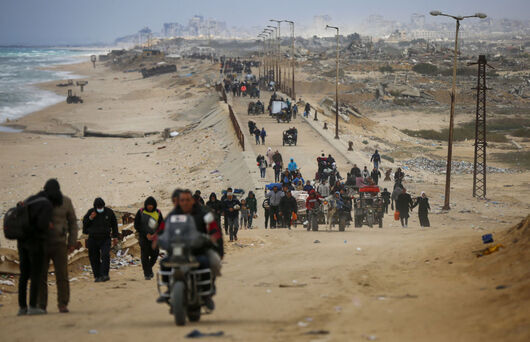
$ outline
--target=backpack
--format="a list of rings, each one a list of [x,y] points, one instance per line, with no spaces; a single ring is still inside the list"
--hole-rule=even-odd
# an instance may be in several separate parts
[[[33,204],[40,201],[46,201],[47,199],[43,197],[40,197],[36,199],[27,203],[22,202],[18,203],[15,207],[8,210],[4,217],[4,235],[6,239],[13,240],[22,240],[26,239],[32,235],[33,229],[32,225],[30,224],[29,205]]]

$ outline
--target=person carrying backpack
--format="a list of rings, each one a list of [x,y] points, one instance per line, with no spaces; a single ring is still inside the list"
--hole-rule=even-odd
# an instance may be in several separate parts
[[[138,232],[138,239],[141,250],[141,261],[145,279],[148,280],[152,279],[154,276],[152,268],[156,263],[159,253],[159,248],[152,248],[152,240],[158,228],[163,221],[162,213],[157,208],[157,201],[151,196],[145,200],[143,208],[138,211],[135,217],[134,226],[135,230]]]
[[[40,283],[40,287],[38,299],[38,304],[41,309],[46,310],[48,301],[48,272],[51,260],[53,263],[57,288],[57,296],[58,308],[60,313],[69,313],[68,306],[70,297],[70,293],[68,271],[68,254],[75,250],[78,236],[78,227],[76,214],[71,200],[69,197],[62,195],[63,200],[62,205],[53,207],[52,216],[53,229],[48,229],[45,242],[45,253],[43,261],[43,267],[44,269]],[[51,179],[46,182],[45,188],[53,188],[55,192],[60,192],[60,185],[56,179]]]
[[[53,229],[52,216],[53,208],[62,205],[63,200],[62,195],[58,188],[47,183],[41,192],[28,198],[16,207],[24,214],[17,218],[25,221],[13,226],[14,227],[19,227],[24,231],[17,240],[17,245],[19,256],[20,276],[19,280],[18,293],[19,310],[17,315],[39,315],[46,314],[46,311],[37,307],[40,283],[44,271],[43,264],[46,234],[48,230]],[[27,303],[27,289],[28,279],[31,283],[29,297],[29,309]],[[7,212],[4,224],[5,229],[10,226]]]

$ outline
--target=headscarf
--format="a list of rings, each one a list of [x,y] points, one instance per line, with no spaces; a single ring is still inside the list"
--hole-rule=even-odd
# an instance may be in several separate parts
[[[57,207],[62,205],[63,203],[63,196],[60,190],[60,186],[57,180],[55,179],[50,179],[45,183],[44,190],[47,198],[52,202],[53,206]]]

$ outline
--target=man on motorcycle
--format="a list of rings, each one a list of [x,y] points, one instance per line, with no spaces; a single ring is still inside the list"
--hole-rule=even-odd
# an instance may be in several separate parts
[[[200,205],[194,201],[191,190],[182,190],[179,195],[177,204],[175,208],[163,224],[167,225],[168,220],[174,215],[188,215],[192,216],[195,222],[197,231],[202,234],[208,235],[212,243],[213,252],[218,254],[218,255],[222,260],[224,253],[221,229],[218,227],[213,215],[208,209],[209,208]],[[220,265],[211,265],[207,257],[202,255],[196,257],[200,263],[200,268],[215,267],[220,267]],[[211,310],[215,309],[215,305],[211,297],[205,298],[206,307]],[[162,296],[157,299],[158,304],[159,303],[167,302],[167,298]],[[164,261],[168,260],[169,256],[161,261],[160,266],[161,270],[169,270],[163,266]],[[163,239],[164,234],[169,234],[165,228],[159,239]],[[152,245],[156,246],[156,239]],[[211,270],[215,275],[216,271]],[[166,282],[167,282],[167,279],[162,279]]]

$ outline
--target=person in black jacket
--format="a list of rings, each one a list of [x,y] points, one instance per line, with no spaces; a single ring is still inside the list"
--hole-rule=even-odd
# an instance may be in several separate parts
[[[97,197],[94,202],[94,207],[88,210],[83,219],[83,233],[88,235],[87,246],[91,265],[94,277],[96,282],[105,282],[110,280],[109,274],[110,262],[111,236],[112,236],[112,245],[117,245],[118,229],[116,216],[112,209],[105,207],[105,203],[102,198]]]
[[[371,173],[371,177],[376,186],[377,184],[378,186],[379,177],[380,179],[381,175],[380,171],[376,168],[374,166],[374,168]]]
[[[403,188],[401,193],[397,198],[396,204],[396,208],[399,213],[401,224],[403,228],[407,228],[408,226],[409,210],[412,210],[413,206],[413,202],[411,196],[407,193],[405,188]]]
[[[206,206],[211,210],[214,215],[216,223],[217,223],[218,227],[221,227],[221,216],[223,211],[222,202],[218,200],[216,195],[213,191],[210,195],[208,202],[206,202]]]
[[[285,195],[280,200],[279,207],[280,213],[283,223],[283,227],[287,227],[287,228],[291,229],[291,221],[293,213],[297,213],[297,203],[290,190],[288,190]]]
[[[383,188],[385,189],[381,192],[381,198],[382,196],[384,206],[385,214],[388,214],[388,207],[390,203],[390,200],[391,194],[392,193],[388,192],[387,188]]]
[[[223,201],[223,208],[226,222],[227,221],[230,239],[231,242],[235,240],[237,241],[237,235],[239,228],[239,212],[241,205],[238,199],[234,197],[232,192],[227,192],[227,196]]]
[[[20,276],[18,287],[18,294],[19,310],[18,315],[35,315],[46,314],[46,311],[37,307],[38,302],[40,279],[42,278],[44,270],[43,266],[45,238],[48,230],[53,229],[52,218],[53,207],[57,207],[61,205],[63,200],[62,195],[58,187],[51,186],[47,183],[41,192],[28,198],[24,202],[28,209],[30,226],[32,234],[23,240],[18,240],[17,244],[19,256]],[[29,309],[27,303],[27,288],[28,280],[31,280],[31,284],[29,296]]]
[[[415,203],[413,206],[413,208],[417,206],[419,207],[418,210],[418,214],[421,228],[422,227],[430,227],[430,224],[428,216],[428,211],[431,210],[428,199],[425,193],[426,192],[421,192],[421,196],[417,198]]]
[[[152,248],[152,241],[155,234],[163,219],[162,213],[157,208],[157,201],[151,196],[144,201],[144,207],[137,212],[134,223],[134,227],[138,234],[138,239],[141,250],[141,261],[145,279],[148,280],[152,279],[154,276],[152,268],[156,263],[159,253],[159,248]]]

